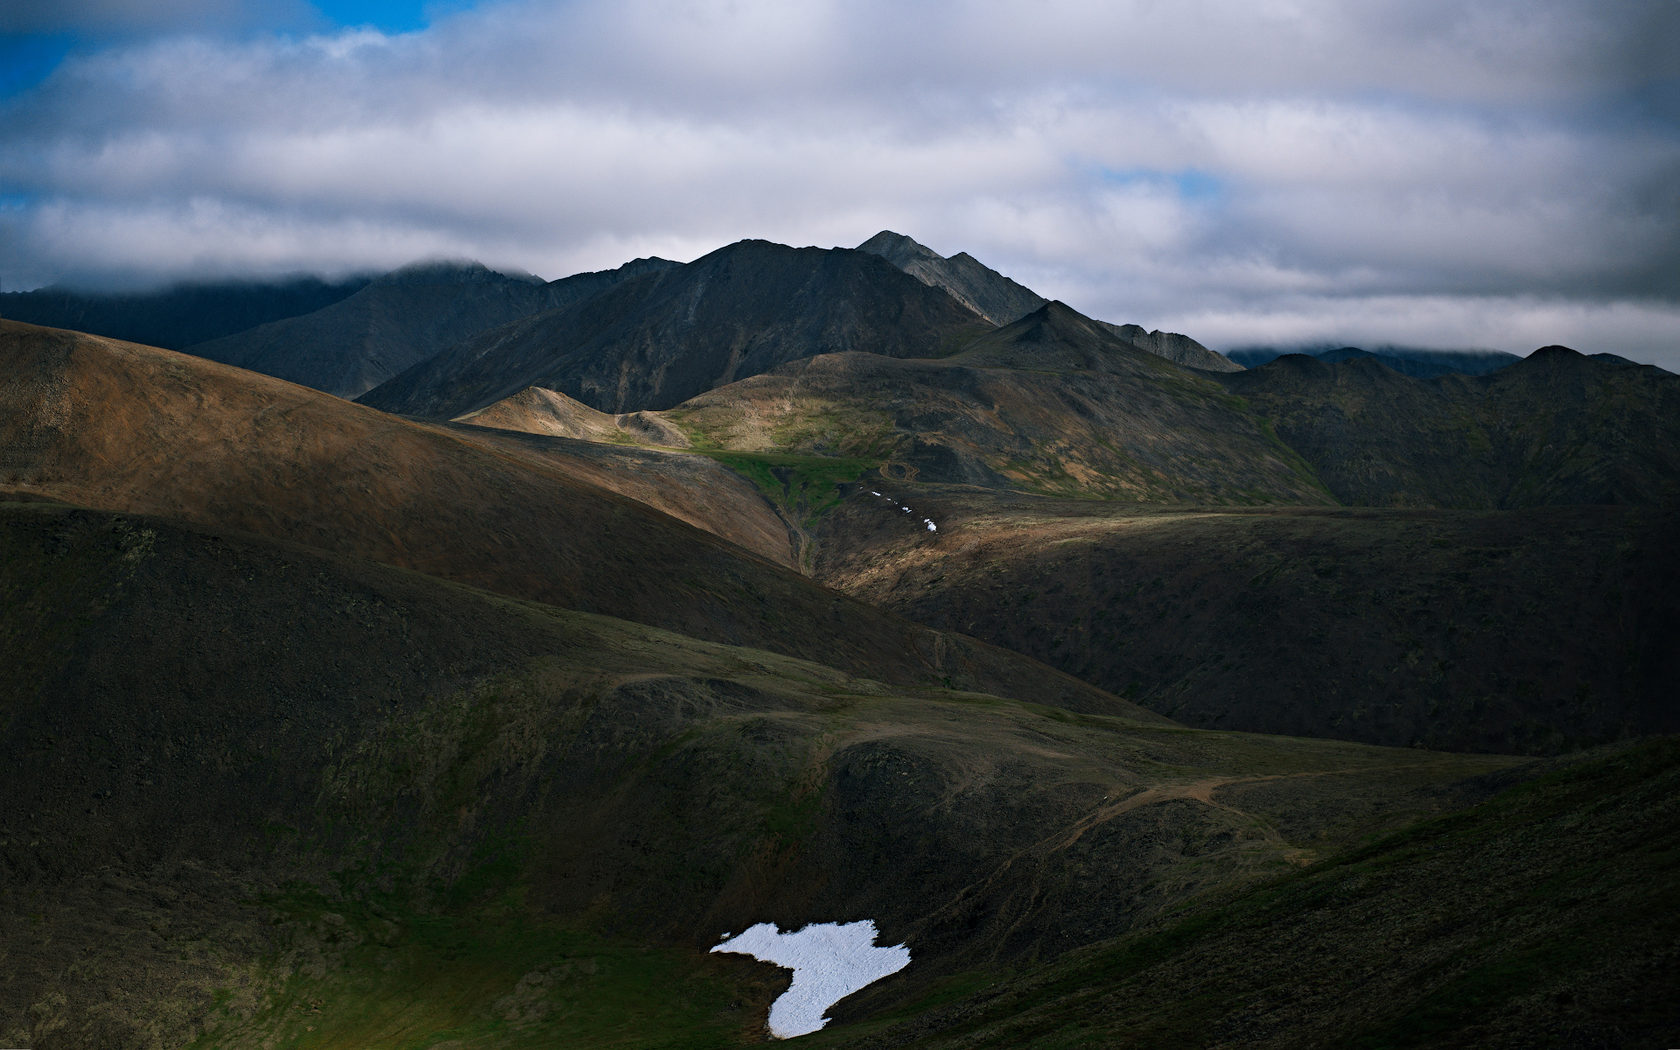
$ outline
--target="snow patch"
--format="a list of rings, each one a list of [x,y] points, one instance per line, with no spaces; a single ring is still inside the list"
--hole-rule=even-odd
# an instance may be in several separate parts
[[[911,960],[907,946],[880,947],[873,945],[878,932],[872,919],[843,924],[811,924],[796,932],[781,933],[775,923],[758,923],[734,938],[728,937],[709,951],[744,954],[793,970],[791,987],[772,1004],[767,1022],[772,1035],[778,1038],[790,1038],[819,1030],[828,1022],[823,1012],[839,1000],[880,979],[906,967]]]

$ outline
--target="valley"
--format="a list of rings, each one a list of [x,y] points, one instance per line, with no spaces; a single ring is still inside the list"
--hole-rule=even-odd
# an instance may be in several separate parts
[[[1680,380],[1658,369],[1551,347],[1487,374],[1401,375],[1376,360],[1285,357],[1246,370],[1184,336],[1088,318],[960,255],[946,258],[886,230],[850,251],[739,242],[684,265],[655,259],[547,283],[464,265],[407,268],[181,352],[0,319],[0,762],[0,1044],[37,1047],[727,1047],[762,1044],[789,970],[715,948],[742,930],[859,923],[912,960],[835,1003],[799,1044],[823,1047],[1661,1045],[1680,1036],[1670,985],[1679,930]]]

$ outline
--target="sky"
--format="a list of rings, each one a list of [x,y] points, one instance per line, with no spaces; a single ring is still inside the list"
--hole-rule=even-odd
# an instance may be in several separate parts
[[[686,261],[744,237],[848,248],[890,228],[947,255],[965,251],[1037,291],[1104,320],[1184,332],[1215,348],[1318,343],[1530,350],[1552,342],[1680,369],[1680,0],[833,0],[453,0],[7,0],[0,7],[0,287],[141,287],[190,278],[384,270],[425,258],[469,258],[551,279],[651,255]]]

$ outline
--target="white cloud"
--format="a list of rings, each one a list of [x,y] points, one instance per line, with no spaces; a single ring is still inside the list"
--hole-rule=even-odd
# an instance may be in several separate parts
[[[167,34],[73,57],[46,85],[0,106],[0,231],[15,248],[1,279],[175,276],[213,271],[394,266],[421,255],[476,256],[554,277],[651,253],[686,259],[746,235],[797,243],[854,244],[881,228],[900,229],[947,253],[965,250],[1040,291],[1112,319],[1176,325],[1207,341],[1256,341],[1263,331],[1329,331],[1359,315],[1397,327],[1370,340],[1442,342],[1413,335],[1423,317],[1468,337],[1552,325],[1621,333],[1643,347],[1680,343],[1670,324],[1680,241],[1680,133],[1629,92],[1653,85],[1674,51],[1653,45],[1675,30],[1674,5],[1636,0],[1375,3],[930,0],[786,3],[767,0],[580,0],[563,5],[511,1],[438,17],[426,31],[228,38]]]

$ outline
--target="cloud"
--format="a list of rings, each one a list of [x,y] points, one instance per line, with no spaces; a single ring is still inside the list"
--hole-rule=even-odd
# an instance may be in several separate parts
[[[1328,0],[1129,2],[650,0],[495,3],[437,14],[421,32],[176,33],[193,12],[234,25],[257,7],[193,0],[144,9],[158,33],[71,55],[46,82],[0,105],[0,232],[14,248],[0,264],[7,288],[32,280],[135,281],[222,272],[395,266],[423,254],[470,255],[554,277],[651,253],[686,259],[743,236],[845,246],[892,227],[948,253],[965,250],[1040,291],[1107,319],[1179,324],[1203,340],[1237,342],[1245,317],[1259,331],[1339,332],[1362,315],[1395,327],[1362,339],[1508,346],[1492,335],[1600,323],[1653,353],[1680,352],[1673,308],[1680,272],[1680,123],[1670,106],[1680,25],[1666,0],[1333,3]],[[1430,340],[1413,335],[1418,317],[1442,326]],[[65,20],[92,19],[92,4],[63,9]]]

